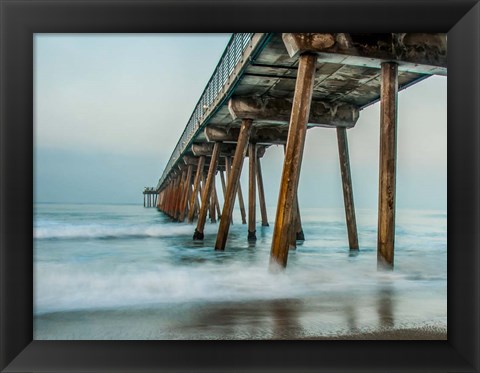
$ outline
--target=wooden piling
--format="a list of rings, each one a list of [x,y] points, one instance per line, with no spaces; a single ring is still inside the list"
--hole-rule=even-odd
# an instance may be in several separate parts
[[[170,188],[169,195],[170,193],[169,202],[168,210],[167,211],[169,216],[172,217],[172,208],[174,201],[174,197],[175,197],[174,193],[175,189],[175,185],[176,179],[172,179],[170,183]]]
[[[246,218],[246,212],[241,183],[240,179],[238,180],[237,193],[240,211],[241,216],[242,224],[246,224],[247,223]],[[227,156],[226,160],[227,178],[227,183],[229,179],[229,174],[231,167],[231,158]],[[233,225],[233,213],[232,216],[231,222]]]
[[[204,172],[201,177],[201,181],[200,183],[198,196],[200,201],[199,205],[198,214],[200,213],[201,205],[203,205],[202,197],[206,179],[205,174]],[[207,207],[208,209],[209,200],[207,200]],[[198,215],[197,218],[198,220]],[[207,171],[208,173],[208,170]]]
[[[235,196],[242,169],[243,163],[246,153],[252,127],[252,119],[243,119],[241,126],[234,157],[232,168],[228,179],[226,196],[222,212],[222,218],[220,222],[215,246],[215,250],[224,250],[225,248],[227,238],[234,204]]]
[[[224,200],[225,202],[226,196],[226,184],[223,171],[220,171],[220,175]],[[229,164],[227,160],[230,158],[228,157],[225,158],[226,164],[226,168],[228,171],[229,167]],[[233,224],[233,213],[231,217],[230,223]],[[229,171],[227,174],[227,178],[228,180]],[[219,216],[221,216],[220,213]]]
[[[209,215],[211,223],[216,223],[216,196],[215,179],[216,169],[213,175],[213,179],[210,196],[210,208]]]
[[[175,212],[175,218],[178,222],[181,212],[181,207],[183,203],[185,182],[186,182],[186,170],[185,168],[182,172],[178,189],[178,193],[179,197],[178,196]]]
[[[227,186],[230,179],[230,176],[232,164],[231,157],[226,157],[225,159],[226,167],[226,171],[225,169],[226,175],[226,180]],[[231,224],[233,224],[233,213],[232,211],[231,220]],[[225,192],[224,195],[225,197]]]
[[[263,180],[262,172],[261,168],[260,159],[257,155],[257,166],[256,170],[257,174],[257,183],[259,200],[262,223],[262,226],[269,226],[266,207]]]
[[[292,226],[296,226],[295,233],[295,239],[292,238],[292,242],[291,244],[295,249],[296,247],[296,241],[303,241],[305,240],[304,233],[302,228],[300,212],[299,207],[298,194],[298,190],[296,195],[294,203],[295,203],[294,213],[292,222]],[[286,145],[285,143],[283,147],[284,151],[284,155],[286,152]],[[291,232],[290,235],[293,235],[293,232]]]
[[[163,211],[166,214],[168,214],[168,207],[170,195],[170,182],[167,182],[167,184],[164,193]]]
[[[342,127],[337,127],[337,139],[338,145],[340,166],[342,179],[342,185],[344,200],[345,211],[349,245],[350,250],[359,250],[357,229],[355,212],[353,194],[353,190],[350,167],[348,145],[346,129]]]
[[[219,219],[221,219],[221,214],[219,202],[218,197],[216,186],[216,184],[214,184],[213,187],[215,189],[213,189],[215,196],[215,206],[217,213],[218,220]]]
[[[302,226],[301,217],[300,213],[298,197],[298,192],[295,198],[296,198],[296,240],[299,241],[303,241],[306,239],[305,238]]]
[[[199,189],[200,179],[203,172],[205,161],[205,156],[200,156],[199,159],[198,163],[194,182],[193,193],[191,194],[190,205],[194,206],[197,194]],[[190,224],[193,220],[195,212],[195,208],[191,208],[189,212],[188,217],[188,221]]]
[[[167,215],[171,217],[172,207],[172,205],[174,197],[174,188],[175,178],[174,180],[172,175],[172,178],[169,183],[169,196],[167,208]]]
[[[249,161],[249,191],[248,226],[248,241],[256,241],[256,177],[257,163],[256,165],[257,157],[257,149],[256,144],[250,143],[248,147]]]
[[[220,171],[220,176],[222,188],[223,194],[225,197],[226,193],[226,188],[225,179],[223,171]]]
[[[305,53],[299,56],[299,63],[289,128],[285,157],[280,187],[270,258],[270,270],[275,271],[286,267],[288,255],[289,238],[288,240],[289,226],[293,223],[292,221],[294,202],[297,191],[308,121],[312,96],[317,55],[309,53]]]
[[[177,218],[177,211],[178,207],[179,195],[181,180],[181,174],[177,175],[174,186],[174,199],[173,199],[171,215],[172,219],[176,220]]]
[[[193,170],[193,166],[194,165],[190,164],[187,167],[187,173],[185,185],[184,189],[184,193],[183,204],[182,204],[180,213],[179,217],[179,221],[182,222],[185,220],[186,211],[187,207],[187,203],[189,199],[190,195],[191,185],[191,179]]]
[[[210,162],[207,178],[203,188],[202,201],[197,223],[197,226],[194,233],[193,238],[195,240],[203,240],[204,236],[204,227],[206,219],[207,213],[207,209],[211,195],[212,187],[214,182],[215,174],[217,169],[219,156],[220,152],[221,144],[220,142],[215,142]]]
[[[379,175],[379,196],[377,254],[377,267],[380,269],[393,269],[394,265],[395,212],[396,165],[396,139],[397,117],[398,73],[398,64],[391,62],[384,62],[381,66],[381,93],[380,116],[380,152]]]
[[[289,229],[288,237],[289,241],[289,250],[294,250],[297,248],[296,241],[297,221],[297,214],[298,200],[295,195],[294,202],[293,200],[294,204],[292,214],[292,224],[290,224]]]
[[[179,181],[177,191],[176,203],[175,207],[174,216],[175,220],[178,220],[180,215],[181,207],[183,201],[182,200],[184,196],[184,185],[186,181],[186,170],[184,169],[179,177]]]
[[[241,214],[242,224],[246,224],[247,223],[246,218],[246,211],[245,206],[240,178],[238,181],[237,192],[239,204],[240,212]]]
[[[176,176],[175,178],[172,182],[171,193],[171,200],[169,214],[172,219],[174,216],[174,211],[176,200],[176,193],[178,185],[178,179]]]

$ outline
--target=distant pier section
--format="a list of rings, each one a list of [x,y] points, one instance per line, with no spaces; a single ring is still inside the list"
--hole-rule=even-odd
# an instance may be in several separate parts
[[[203,240],[207,216],[213,222],[219,221],[214,250],[225,250],[234,207],[238,200],[247,241],[256,241],[256,225],[269,226],[265,202],[262,174],[261,158],[272,144],[283,145],[285,157],[278,195],[277,211],[273,221],[273,235],[270,258],[270,271],[286,269],[289,250],[295,250],[297,241],[309,238],[304,237],[297,194],[306,135],[310,128],[321,127],[326,131],[335,131],[337,136],[339,164],[345,208],[346,239],[344,247],[351,252],[359,251],[347,135],[349,129],[354,127],[363,109],[380,101],[379,138],[380,161],[379,172],[377,268],[392,270],[394,266],[395,209],[398,92],[432,75],[447,75],[447,34],[434,33],[235,33],[231,38],[213,74],[193,111],[156,187],[144,189],[144,206],[155,206],[175,221],[192,223],[192,240]],[[245,158],[247,158],[249,176],[244,199],[240,178]],[[220,207],[215,180],[219,176],[225,203]],[[256,208],[258,201],[262,218],[257,223]]]
[[[145,187],[143,192],[144,200],[144,207],[156,207],[157,205],[158,193],[156,188],[150,187]]]

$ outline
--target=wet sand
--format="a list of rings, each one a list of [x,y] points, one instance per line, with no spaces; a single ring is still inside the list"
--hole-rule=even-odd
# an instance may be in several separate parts
[[[272,340],[447,340],[446,318],[438,317],[427,320],[413,319],[400,307],[393,307],[391,303],[383,299],[377,307],[372,308],[357,302],[351,303],[344,299],[325,299],[316,297],[309,299],[283,299],[264,301],[204,303],[187,303],[175,305],[157,305],[146,308],[138,308],[107,310],[92,310],[49,313],[35,316],[35,339],[85,340]]]
[[[335,336],[325,337],[320,336],[318,337],[305,338],[305,340],[447,340],[447,332],[446,328],[425,327],[416,329],[407,329],[387,330],[383,330],[368,332],[353,334]]]

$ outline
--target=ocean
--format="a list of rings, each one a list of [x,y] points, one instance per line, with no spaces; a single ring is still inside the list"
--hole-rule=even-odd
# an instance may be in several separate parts
[[[357,256],[349,254],[347,234],[343,209],[301,208],[303,228],[306,240],[290,251],[285,273],[275,274],[267,272],[273,228],[274,208],[268,208],[270,227],[262,227],[257,223],[257,242],[247,243],[247,226],[241,224],[239,211],[235,211],[225,252],[217,252],[213,249],[218,225],[207,220],[204,242],[192,241],[195,225],[174,222],[155,208],[145,208],[141,205],[61,204],[34,204],[34,340],[94,340],[291,339],[329,338],[404,330],[437,331],[446,338],[447,320],[447,211],[396,210],[395,270],[391,272],[376,271],[377,211],[360,209],[356,210],[360,250]]]

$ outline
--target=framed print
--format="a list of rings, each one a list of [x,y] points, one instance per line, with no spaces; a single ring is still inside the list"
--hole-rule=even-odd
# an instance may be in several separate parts
[[[34,371],[452,371],[479,372],[478,209],[479,172],[480,6],[476,1],[405,2],[319,1],[294,2],[124,1],[26,1],[0,0],[1,60],[1,232],[1,301],[0,370],[5,372]],[[353,190],[363,196],[374,190],[374,220],[360,210],[355,221],[345,126],[353,127],[359,119],[356,107],[366,107],[380,98],[370,91],[382,87],[382,97],[389,97],[388,85],[396,65],[386,53],[396,41],[404,45],[406,35],[415,35],[410,52],[427,60],[432,49],[448,62],[448,97],[445,79],[410,102],[412,113],[421,112],[420,100],[443,105],[415,118],[425,126],[412,132],[412,145],[401,150],[412,163],[421,164],[427,152],[439,160],[424,163],[415,176],[425,186],[411,191],[409,203],[424,208],[441,199],[444,213],[411,214],[398,231],[377,240],[399,238],[399,271],[368,274],[372,263],[390,269],[394,264],[387,244],[377,252],[376,188],[379,173],[395,183],[390,161],[377,161],[372,185],[368,168],[362,168],[364,187]],[[333,132],[339,184],[335,192],[320,193],[307,201],[300,191],[295,204],[301,162],[293,149],[303,147],[300,119],[304,100],[319,122],[303,119],[305,127],[334,127],[338,130],[310,130],[307,134]],[[114,204],[126,196],[116,189],[140,177],[132,158],[141,151],[152,154],[158,149],[164,159],[163,169],[148,171],[158,184],[139,189],[130,206]],[[174,111],[175,82],[185,81],[186,117],[194,110],[182,135],[156,132],[156,122],[179,123],[168,111]],[[319,157],[327,163],[328,143],[316,142],[316,153],[305,152],[302,177],[315,181]],[[214,144],[196,142],[188,156],[183,151],[194,142],[190,134],[206,117],[228,125],[228,131],[216,128],[204,136]],[[429,74],[415,58],[398,75],[400,91]],[[379,137],[395,135],[376,132],[354,140],[350,158],[365,157]],[[229,225],[239,186],[242,166],[245,201],[241,224]],[[336,197],[341,203],[341,220],[323,209],[320,221],[313,200],[324,204]],[[321,61],[329,71],[315,84],[316,53],[334,44],[340,45],[332,55],[323,52]],[[283,169],[280,191],[270,182],[274,162],[265,148],[275,144],[278,169]],[[246,93],[256,83],[269,92],[249,101],[230,94],[229,86]],[[347,101],[332,108],[321,101],[325,86]],[[382,118],[396,116],[396,101],[382,100]],[[223,88],[229,101],[220,114],[211,108]],[[112,199],[112,205],[87,205],[93,195],[86,180],[96,183],[97,202]],[[294,86],[301,76],[306,83],[310,74],[314,100],[308,97],[308,89]],[[224,249],[229,232],[241,244],[232,253]],[[401,244],[419,235],[429,243],[419,248]],[[317,256],[310,242],[333,250],[331,256]],[[391,193],[391,187],[380,185],[379,202],[392,209],[383,193]],[[216,82],[224,74],[248,74],[248,82],[229,78]],[[184,49],[164,43],[167,34],[183,41]],[[281,272],[290,248],[289,277],[266,272]],[[350,62],[339,68],[353,42],[357,49]],[[371,55],[369,35],[380,35],[374,46],[381,57]],[[369,288],[380,277],[397,285]],[[246,30],[295,31],[291,33],[235,33]],[[378,230],[395,220],[382,212]],[[287,117],[261,117],[270,107]],[[174,88],[165,96],[153,95],[165,84]],[[204,64],[205,78],[195,80],[200,73],[190,66]],[[219,58],[238,64],[218,65],[212,78],[208,80]],[[214,173],[227,173],[225,191]],[[333,254],[341,248],[351,249],[340,261]],[[126,67],[131,60],[139,70],[130,76]],[[162,60],[172,66],[168,74],[155,61]],[[78,205],[67,205],[70,193],[76,193]],[[206,227],[207,213],[212,223],[220,215],[229,217]],[[292,230],[277,221],[295,221],[296,230]],[[142,128],[145,132],[137,143],[132,133]],[[173,222],[193,219],[198,214],[194,226]],[[381,76],[371,65],[382,59]],[[382,157],[395,152],[395,146],[381,150]],[[132,106],[132,98],[141,99],[147,106]],[[277,215],[265,208],[265,200],[276,207]],[[293,243],[302,240],[307,239],[292,255]],[[110,158],[103,170],[96,160]],[[285,99],[287,91],[295,92],[295,100]],[[158,223],[168,227],[169,233],[159,232]],[[145,82],[142,89],[134,88],[137,80]],[[215,208],[220,194],[226,203]],[[320,292],[311,282],[325,284]],[[440,133],[443,146],[434,146]],[[299,58],[290,67],[285,60]],[[446,67],[434,71],[446,76]],[[260,196],[257,216],[254,201]],[[197,210],[195,195],[201,189]],[[304,189],[311,197],[317,190]],[[367,59],[357,50],[364,47]],[[117,179],[115,172],[129,175]]]

